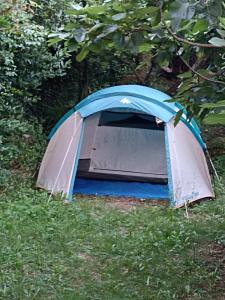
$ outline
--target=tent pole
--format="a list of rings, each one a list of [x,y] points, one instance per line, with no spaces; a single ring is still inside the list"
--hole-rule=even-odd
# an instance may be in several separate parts
[[[48,201],[49,203],[51,199],[55,189],[57,183],[61,172],[65,163],[67,157],[72,144],[74,138],[78,128],[79,128],[79,127],[81,123],[81,119],[79,123],[79,124],[76,129],[76,116],[75,119],[75,126],[76,130],[75,130],[73,135],[72,136],[67,150],[64,158],[61,165],[58,173],[50,195],[48,199]]]
[[[55,182],[53,186],[53,188],[48,199],[48,203],[51,199],[53,194],[57,183],[63,167],[68,154],[71,146],[72,145],[73,137],[75,136],[72,136],[72,137],[69,144],[68,148],[62,163],[61,165],[55,181]]]

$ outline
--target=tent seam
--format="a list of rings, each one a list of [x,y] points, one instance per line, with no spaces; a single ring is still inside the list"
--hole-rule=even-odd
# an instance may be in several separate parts
[[[165,139],[166,157],[167,165],[168,179],[169,195],[171,206],[175,206],[176,205],[174,197],[173,187],[172,174],[172,168],[170,158],[169,140],[168,135],[168,129],[166,124],[165,129]]]

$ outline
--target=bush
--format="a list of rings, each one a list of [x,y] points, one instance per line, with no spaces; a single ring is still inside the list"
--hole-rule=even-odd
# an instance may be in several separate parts
[[[23,1],[18,1],[17,10],[10,10],[10,14],[1,16],[1,23],[4,17],[8,26],[0,32],[0,134],[0,169],[1,177],[0,182],[4,181],[11,171],[19,169],[29,170],[34,169],[40,156],[45,138],[43,134],[41,124],[33,112],[33,106],[42,100],[38,94],[42,83],[48,79],[59,76],[63,76],[70,63],[68,59],[68,55],[58,46],[51,50],[47,44],[47,28],[38,24],[34,21],[32,13],[26,10]]]

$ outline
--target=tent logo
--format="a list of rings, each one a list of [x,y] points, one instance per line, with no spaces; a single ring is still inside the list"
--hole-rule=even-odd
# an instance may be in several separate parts
[[[121,99],[123,100],[120,100],[121,103],[126,104],[130,104],[131,103],[129,99],[125,98]]]

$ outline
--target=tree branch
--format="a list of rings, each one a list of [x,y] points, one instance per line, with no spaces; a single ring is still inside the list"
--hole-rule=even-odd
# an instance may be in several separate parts
[[[206,43],[208,44],[202,43],[197,43],[183,38],[175,34],[168,25],[167,25],[163,15],[162,7],[160,4],[160,10],[161,20],[164,25],[169,33],[171,34],[174,39],[182,43],[188,44],[189,45],[196,46],[202,48],[225,48],[225,46],[217,46],[212,44]]]
[[[191,66],[179,55],[179,57],[186,66],[195,74],[199,77],[210,82],[220,84],[224,84],[225,86],[225,82],[224,81],[220,81],[212,79],[203,75],[198,72]]]
[[[180,42],[190,45],[195,46],[202,48],[225,48],[225,46],[218,46],[211,44],[207,43],[209,44],[198,43],[194,42],[191,41],[178,36],[174,33],[173,32],[170,27],[166,25],[166,28],[169,33],[173,36],[173,38]]]

